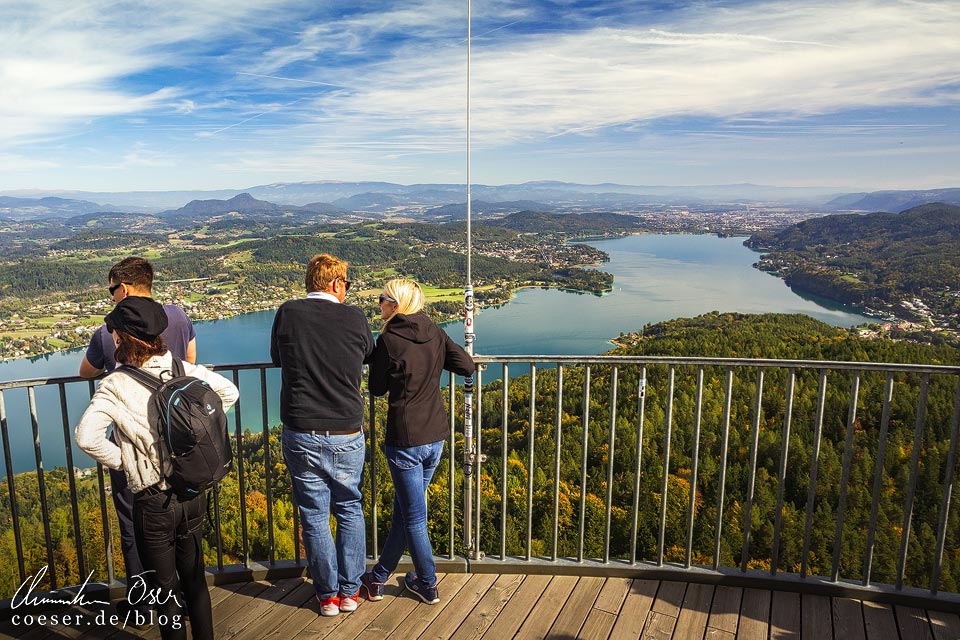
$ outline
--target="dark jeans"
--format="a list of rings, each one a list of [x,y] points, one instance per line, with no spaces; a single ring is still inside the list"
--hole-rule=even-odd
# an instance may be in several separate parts
[[[206,582],[202,544],[202,525],[206,510],[206,494],[181,502],[175,493],[148,490],[137,495],[134,505],[134,521],[137,545],[149,579],[131,592],[131,600],[138,599],[140,604],[150,604],[156,607],[161,634],[163,640],[186,638],[185,623],[188,609],[193,639],[213,640],[212,609]]]
[[[119,522],[121,548],[124,560],[128,594],[133,585],[136,576],[143,574],[144,568],[140,558],[136,543],[133,511],[134,513],[134,494],[128,487],[126,473],[122,470],[109,469],[112,496]]]

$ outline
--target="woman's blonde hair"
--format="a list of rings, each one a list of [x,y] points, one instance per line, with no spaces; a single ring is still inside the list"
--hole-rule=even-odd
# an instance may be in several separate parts
[[[387,282],[383,288],[383,293],[397,302],[397,309],[393,315],[386,319],[385,323],[390,321],[396,314],[402,314],[407,315],[415,313],[419,311],[423,308],[425,300],[423,293],[418,283],[412,280],[403,278],[397,278]]]

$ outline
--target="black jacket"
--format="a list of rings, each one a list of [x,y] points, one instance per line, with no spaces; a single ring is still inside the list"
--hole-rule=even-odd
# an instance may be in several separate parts
[[[373,350],[373,338],[364,314],[359,308],[326,300],[309,298],[287,301],[280,306],[274,320],[271,337],[271,358],[274,365],[281,367],[280,417],[285,427],[300,431],[323,430],[345,432],[356,431],[363,423],[364,405],[360,390],[362,366]]]
[[[439,384],[442,371],[447,370],[463,376],[471,375],[476,370],[472,358],[443,331],[422,312],[409,315],[398,314],[392,318],[378,338],[371,361],[369,383],[370,391],[377,396],[389,392],[385,445],[404,447],[424,445],[446,439],[449,435],[449,424]]]

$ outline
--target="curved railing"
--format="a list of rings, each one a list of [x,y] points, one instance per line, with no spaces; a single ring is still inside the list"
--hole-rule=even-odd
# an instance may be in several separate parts
[[[477,356],[473,465],[461,465],[462,390],[445,380],[451,411],[450,445],[429,496],[435,553],[448,570],[643,576],[816,592],[960,611],[960,515],[951,508],[960,413],[960,367],[856,362],[605,356]],[[21,584],[46,571],[39,584],[51,590],[90,576],[118,589],[117,543],[106,477],[97,466],[95,483],[82,472],[44,471],[44,455],[73,470],[77,455],[71,432],[96,383],[65,377],[0,383],[0,421],[7,489],[1,534],[12,544],[7,581]],[[297,517],[275,435],[278,373],[268,362],[215,366],[240,386],[241,399],[230,420],[237,452],[234,477],[214,500],[207,537],[211,575],[214,581],[247,580],[270,572],[304,572]],[[380,446],[369,447],[367,479],[368,550],[372,556],[386,530],[392,495]],[[367,424],[372,444],[382,443],[384,401],[370,398]],[[28,512],[43,521],[42,535],[28,535],[21,521]]]

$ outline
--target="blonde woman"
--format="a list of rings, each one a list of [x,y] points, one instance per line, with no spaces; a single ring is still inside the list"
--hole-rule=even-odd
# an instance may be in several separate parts
[[[400,278],[387,282],[379,298],[383,328],[377,340],[370,366],[369,389],[375,395],[388,394],[388,410],[384,449],[395,488],[395,496],[390,530],[379,559],[375,566],[361,577],[362,587],[372,602],[383,598],[383,583],[395,569],[405,549],[409,550],[416,571],[404,576],[404,587],[427,604],[440,602],[432,548],[427,529],[426,490],[439,463],[449,431],[449,424],[441,394],[439,380],[444,369],[466,377],[474,372],[475,366],[470,356],[422,312],[425,296],[415,281]]]

